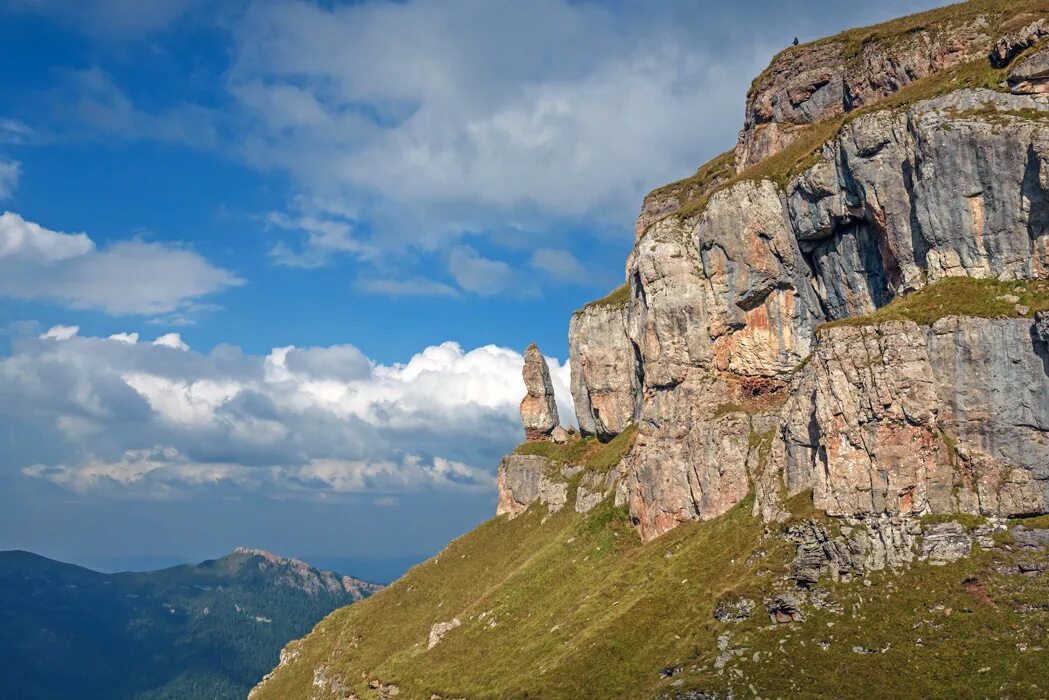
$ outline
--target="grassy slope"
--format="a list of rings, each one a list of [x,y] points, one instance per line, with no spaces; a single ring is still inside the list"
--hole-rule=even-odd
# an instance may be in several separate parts
[[[1049,309],[1049,280],[1004,281],[966,277],[955,277],[938,280],[916,292],[896,299],[871,314],[842,319],[820,325],[820,330],[841,326],[867,326],[896,320],[913,321],[921,325],[928,325],[942,318],[953,315],[988,318],[1021,317],[1016,310],[1017,301],[1010,301],[1008,297],[1017,297],[1020,304],[1028,308],[1028,318],[1037,312]]]
[[[376,697],[366,686],[372,678],[399,685],[402,697],[522,698],[654,697],[664,691],[698,690],[741,693],[803,697],[1035,697],[1049,693],[1049,613],[1042,605],[1049,597],[1048,580],[996,572],[996,565],[1018,555],[998,549],[943,568],[919,563],[903,575],[875,574],[869,587],[857,582],[827,585],[828,599],[839,611],[809,609],[804,623],[775,626],[760,609],[744,623],[717,622],[711,614],[718,599],[744,594],[755,600],[784,588],[780,581],[793,547],[779,537],[765,538],[763,524],[749,515],[749,500],[718,520],[684,525],[645,547],[639,544],[624,513],[607,503],[585,517],[567,510],[550,517],[535,507],[515,520],[492,519],[373,598],[330,615],[304,641],[292,645],[301,654],[254,697],[265,699],[307,697],[316,667],[326,665],[363,698]],[[457,617],[463,622],[432,650],[425,648],[430,625]],[[731,648],[743,650],[717,673],[718,636],[728,631]],[[661,669],[681,668],[671,679],[660,678]]]

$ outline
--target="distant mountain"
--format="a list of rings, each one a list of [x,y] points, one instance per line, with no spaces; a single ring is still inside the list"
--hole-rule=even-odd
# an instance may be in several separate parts
[[[228,556],[194,565],[183,565],[151,572],[104,574],[23,551],[0,552],[0,657],[6,672],[0,675],[0,697],[27,700],[62,698],[95,699],[176,700],[244,698],[252,685],[276,664],[281,646],[309,631],[317,621],[333,610],[371,595],[382,586],[315,568],[300,560],[283,558],[261,550],[238,548]]]

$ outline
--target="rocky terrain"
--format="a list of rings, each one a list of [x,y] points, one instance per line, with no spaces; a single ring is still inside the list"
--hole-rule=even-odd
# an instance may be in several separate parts
[[[309,630],[322,617],[338,607],[358,601],[379,590],[380,586],[312,567],[299,560],[283,558],[261,550],[239,548],[223,558],[150,572],[105,574],[47,559],[27,552],[0,552],[0,655],[4,660],[4,673],[0,675],[0,697],[30,700],[59,698],[215,700],[244,697],[253,682],[276,662],[281,645]]]
[[[684,180],[656,189],[643,201],[623,287],[575,312],[569,330],[572,392],[579,434],[559,428],[546,363],[533,345],[526,354],[523,420],[527,440],[499,465],[499,516],[365,605],[327,620],[310,637],[289,647],[275,675],[255,691],[262,698],[292,691],[311,668],[315,684],[302,697],[439,697],[852,697],[1040,697],[1049,692],[1046,674],[1023,675],[1049,646],[1043,594],[1049,506],[1049,2],[976,0],[784,50],[751,86],[739,143]],[[398,632],[378,632],[372,618],[393,604]],[[488,669],[474,668],[472,645],[500,651]],[[434,576],[481,578],[455,594]]]

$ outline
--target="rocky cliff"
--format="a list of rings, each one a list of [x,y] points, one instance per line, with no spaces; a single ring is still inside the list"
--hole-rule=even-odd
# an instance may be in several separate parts
[[[542,356],[530,347],[524,371],[528,394],[521,408],[527,439],[499,465],[499,514],[375,597],[332,615],[281,654],[281,666],[256,689],[255,698],[643,697],[670,700],[752,697],[1046,697],[1049,676],[1049,340],[1049,1],[976,0],[786,50],[753,82],[739,143],[686,178],[651,192],[642,203],[623,286],[572,315],[569,333],[572,393],[579,431],[558,435]]]
[[[652,192],[642,205],[624,287],[574,314],[569,330],[573,398],[581,432],[606,442],[633,425],[639,433],[605,492],[620,492],[643,539],[649,540],[686,521],[721,516],[754,491],[754,513],[768,520],[784,516],[783,500],[810,490],[816,508],[840,516],[966,513],[1006,517],[1049,510],[1049,350],[1045,341],[1049,300],[1049,60],[1046,4],[973,2],[787,49],[755,81],[748,96],[746,118],[737,148],[701,167],[695,176]],[[518,474],[529,493],[503,498],[518,510],[549,492]],[[532,460],[531,471],[554,475],[559,465]],[[521,471],[521,462],[510,459],[503,467]]]

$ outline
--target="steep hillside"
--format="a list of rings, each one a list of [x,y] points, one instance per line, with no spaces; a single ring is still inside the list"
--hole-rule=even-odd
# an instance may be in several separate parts
[[[976,0],[785,50],[752,85],[740,142],[686,179],[652,191],[642,204],[624,286],[574,313],[569,330],[572,393],[581,435],[563,432],[543,400],[553,394],[538,351],[530,352],[522,414],[527,441],[500,463],[498,516],[373,599],[333,615],[282,654],[281,665],[253,693],[257,698],[653,697],[680,700],[739,697],[1045,697],[1049,691],[1046,589],[1049,488],[1049,1]]]
[[[316,621],[336,608],[372,594],[378,586],[309,567],[305,563],[254,550],[241,549],[220,559],[151,572],[103,574],[19,551],[0,552],[0,653],[6,671],[0,675],[0,697],[26,699],[76,698],[207,699],[243,697],[257,678],[275,663],[280,646],[308,630]]]
[[[850,580],[836,583],[830,574],[800,591],[791,577],[798,523],[766,529],[743,502],[720,519],[688,524],[645,546],[640,543],[625,512],[607,502],[584,516],[569,507],[549,517],[545,507],[534,507],[512,521],[501,517],[489,521],[372,598],[328,616],[306,639],[288,645],[276,673],[256,689],[251,699],[390,697],[415,698],[646,698],[804,697],[1040,697],[1049,691],[1049,579],[1042,573],[1049,564],[1045,545],[1023,546],[1019,543],[1049,541],[1049,530],[996,530],[970,558],[943,565],[894,561],[898,574],[882,558],[880,571],[845,573]],[[774,622],[786,596],[799,621]],[[442,622],[450,629],[429,649]]]

